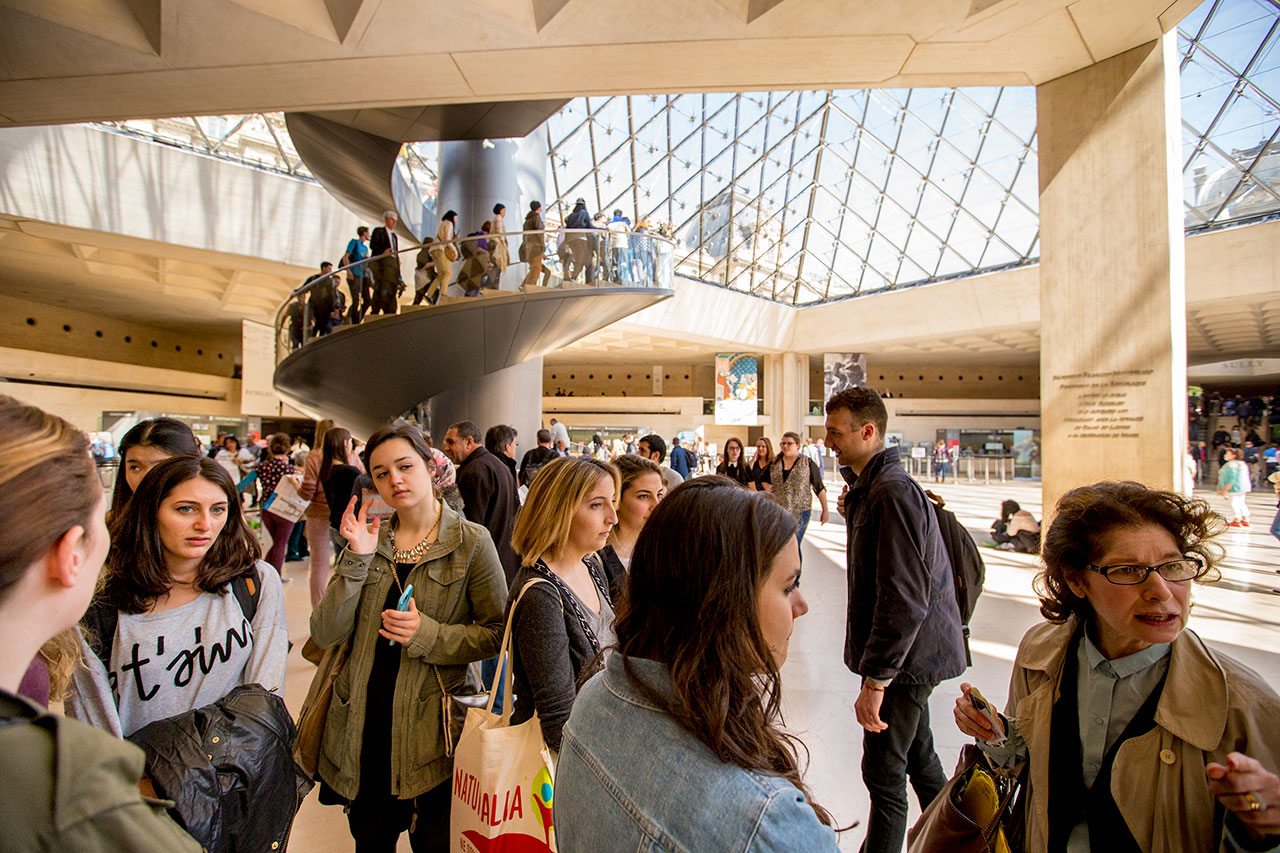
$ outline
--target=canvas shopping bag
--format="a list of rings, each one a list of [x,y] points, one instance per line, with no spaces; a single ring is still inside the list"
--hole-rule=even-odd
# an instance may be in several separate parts
[[[263,504],[263,511],[272,513],[286,520],[296,522],[301,519],[307,507],[309,502],[301,498],[297,490],[297,486],[293,478],[287,476],[281,478],[272,494]]]
[[[525,592],[536,583],[550,583],[537,578],[523,585],[507,621],[499,657],[499,672],[504,672],[506,702],[501,715],[492,713],[499,683],[496,678],[485,708],[468,708],[465,724],[454,753],[451,841],[451,853],[485,853],[500,850],[516,853],[553,853],[557,850],[552,819],[554,767],[536,715],[520,725],[511,725],[513,678],[510,664],[512,619]]]

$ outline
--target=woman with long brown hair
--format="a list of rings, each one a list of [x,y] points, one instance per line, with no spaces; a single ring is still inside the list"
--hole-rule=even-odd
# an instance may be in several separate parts
[[[214,703],[239,685],[255,683],[270,691],[283,694],[288,641],[281,581],[271,565],[260,560],[258,543],[243,518],[235,484],[220,464],[200,457],[180,456],[161,462],[145,476],[124,512],[111,519],[112,546],[101,587],[84,622],[87,637],[86,666],[76,673],[67,712],[105,730],[126,737],[150,723]]]
[[[782,850],[835,851],[836,843],[829,815],[813,801],[800,776],[796,740],[780,730],[781,672],[795,620],[809,609],[798,588],[801,574],[794,519],[771,499],[749,493],[725,477],[707,475],[679,486],[656,508],[635,545],[627,594],[620,604],[616,625],[617,648],[602,672],[582,688],[565,728],[556,781],[556,830],[561,852],[648,848],[732,851]]]
[[[756,453],[752,463],[749,467],[750,481],[749,485],[751,489],[757,491],[770,492],[772,488],[770,481],[770,467],[774,459],[774,453],[772,444],[769,438],[763,436],[756,442]]]
[[[743,443],[740,438],[735,436],[725,440],[723,458],[716,469],[716,473],[725,476],[750,489],[754,479],[747,462]]]
[[[298,491],[301,498],[310,502],[305,512],[306,539],[310,553],[310,567],[309,580],[311,603],[314,608],[323,597],[327,587],[334,558],[334,542],[331,534],[330,511],[324,487],[335,465],[354,464],[357,460],[351,459],[352,437],[349,431],[333,426],[332,421],[321,421],[327,427],[322,435],[318,425],[316,445],[306,459],[302,484]]]

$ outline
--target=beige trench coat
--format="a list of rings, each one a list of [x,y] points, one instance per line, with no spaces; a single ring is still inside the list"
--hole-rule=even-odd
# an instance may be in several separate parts
[[[1173,644],[1167,678],[1156,712],[1156,727],[1149,732],[1126,742],[1117,753],[1112,771],[1111,794],[1140,848],[1149,853],[1190,853],[1226,850],[1223,832],[1215,830],[1215,809],[1221,808],[1209,794],[1204,765],[1222,761],[1234,750],[1258,759],[1272,773],[1280,769],[1280,698],[1256,673],[1232,659],[1213,651],[1193,632],[1185,629]],[[1057,700],[1065,656],[1070,651],[1079,623],[1073,619],[1062,625],[1043,623],[1032,628],[1021,641],[1015,663],[1006,715],[1015,719],[1030,753],[1030,785],[1027,806],[1027,853],[1046,852],[1048,837],[1049,758],[1053,701]]]

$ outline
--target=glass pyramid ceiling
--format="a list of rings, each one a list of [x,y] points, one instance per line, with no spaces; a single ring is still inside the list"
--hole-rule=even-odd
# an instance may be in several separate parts
[[[1030,263],[1038,258],[1038,187],[1033,87],[896,89],[595,97],[574,99],[545,125],[551,152],[548,221],[565,217],[580,197],[593,212],[619,209],[631,220],[670,233],[678,239],[678,274],[798,306]],[[1184,201],[1189,232],[1280,213],[1280,109],[1280,0],[1206,0],[1179,27],[1185,162]]]

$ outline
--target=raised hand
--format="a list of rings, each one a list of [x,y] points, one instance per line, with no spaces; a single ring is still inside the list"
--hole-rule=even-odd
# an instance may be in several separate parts
[[[376,515],[371,524],[368,519],[369,502],[365,502],[357,515],[355,509],[357,498],[352,496],[342,517],[339,532],[347,542],[349,548],[353,554],[365,556],[375,553],[378,543],[381,518]]]
[[[1280,838],[1280,777],[1269,771],[1258,760],[1234,751],[1228,755],[1224,763],[1210,763],[1206,765],[1209,792],[1237,817],[1257,838]]]

